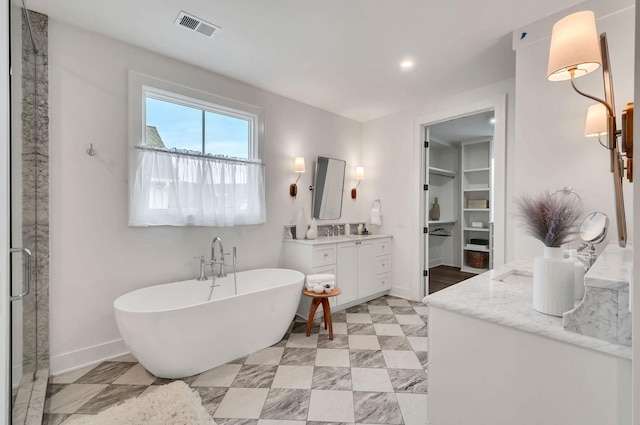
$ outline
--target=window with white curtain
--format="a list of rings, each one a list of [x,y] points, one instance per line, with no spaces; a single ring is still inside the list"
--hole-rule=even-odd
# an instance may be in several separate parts
[[[221,98],[211,94],[131,72],[129,77],[130,107],[130,137],[132,141],[130,176],[129,225],[134,226],[230,226],[266,223],[264,165],[260,158],[259,139],[263,132],[260,108]]]

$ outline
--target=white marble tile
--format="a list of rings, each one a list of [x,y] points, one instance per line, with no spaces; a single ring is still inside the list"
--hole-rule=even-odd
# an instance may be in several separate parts
[[[114,384],[146,385],[151,385],[156,379],[156,377],[152,375],[140,364],[137,364],[128,371],[114,382]]]
[[[261,419],[258,421],[258,425],[306,425],[306,421],[286,420],[277,420]]]
[[[367,313],[346,313],[346,322],[349,323],[372,323],[371,316]]]
[[[394,313],[393,312],[389,306],[385,306],[369,305],[368,307],[370,314],[385,314],[389,315]]]
[[[347,327],[347,323],[333,323],[332,326],[334,335],[346,335],[348,334]],[[319,334],[328,334],[328,329],[325,329],[323,324],[320,328]]]
[[[229,387],[242,367],[242,364],[224,364],[222,365],[202,373],[198,376],[191,386],[196,387]]]
[[[404,333],[400,325],[394,324],[383,324],[376,323],[374,326],[376,335],[385,336],[404,336]]]
[[[250,354],[244,364],[279,365],[281,358],[284,351],[284,347],[269,347]]]
[[[310,400],[308,416],[307,421],[334,422],[347,422],[351,423],[355,422],[354,413],[353,393],[348,391],[312,390]]]
[[[269,388],[230,388],[219,406],[213,415],[214,418],[237,418],[258,419],[259,417],[269,392]]]
[[[428,315],[428,307],[426,306],[415,306],[413,307],[417,314],[424,316]]]
[[[387,368],[404,369],[422,369],[422,366],[414,351],[386,350],[382,350],[385,361]]]
[[[291,334],[287,342],[286,347],[297,348],[316,348],[318,340],[318,334],[312,334],[308,337],[303,333],[299,334]]]
[[[421,316],[415,315],[397,315],[395,316],[399,324],[410,325],[424,325],[424,323],[420,317]]]
[[[349,349],[364,350],[379,350],[380,348],[378,339],[376,335],[348,335]]]
[[[319,349],[317,350],[315,366],[345,367],[350,367],[349,353],[349,349]]]
[[[280,365],[277,371],[273,382],[271,386],[273,388],[302,389],[311,389],[312,382],[314,371],[314,366],[298,366]]]
[[[352,368],[351,371],[353,391],[382,392],[393,392],[394,390],[387,370],[383,368],[379,369],[375,368]]]
[[[92,365],[77,370],[60,375],[54,377],[50,379],[50,383],[59,384],[70,384],[74,382],[85,374],[90,371],[96,367],[96,365]]]
[[[427,394],[395,393],[398,401],[405,425],[423,425],[427,424]]]
[[[45,413],[74,413],[87,402],[107,387],[107,384],[74,384],[68,386],[52,396],[45,406]]]
[[[407,339],[411,345],[415,352],[416,351],[428,351],[428,337],[407,337]]]
[[[411,306],[409,302],[408,301],[403,299],[390,298],[388,299],[387,300],[387,304],[388,302],[389,306]]]

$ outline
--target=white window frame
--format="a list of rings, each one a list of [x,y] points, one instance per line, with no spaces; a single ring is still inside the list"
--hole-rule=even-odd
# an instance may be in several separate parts
[[[218,156],[232,161],[249,162],[263,162],[264,120],[264,112],[262,108],[252,105],[215,95],[209,92],[177,83],[170,82],[132,71],[129,71],[129,108],[128,113],[129,121],[128,130],[129,152],[133,152],[136,147],[145,146],[146,136],[146,98],[149,97],[199,109],[222,115],[248,120],[250,127],[250,136],[247,159],[240,159]],[[130,185],[135,179],[135,165],[132,160],[132,155],[128,155],[129,179]],[[203,159],[215,157],[215,153],[201,154]]]
[[[179,83],[170,82],[133,71],[129,71],[129,142],[130,148],[144,144],[146,135],[146,98],[147,94],[158,99],[206,110],[215,113],[243,119],[251,119],[249,155],[249,160],[256,160],[263,159],[264,123],[264,112],[263,108],[213,94],[202,89],[189,87]]]

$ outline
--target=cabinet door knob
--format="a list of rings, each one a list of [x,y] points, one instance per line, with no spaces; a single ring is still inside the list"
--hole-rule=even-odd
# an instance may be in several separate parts
[[[382,249],[385,249],[385,245],[382,245]]]
[[[327,258],[328,257],[328,253],[324,253],[324,257]]]

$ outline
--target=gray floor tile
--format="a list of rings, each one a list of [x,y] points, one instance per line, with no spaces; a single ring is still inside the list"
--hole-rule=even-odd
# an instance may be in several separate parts
[[[391,306],[391,308],[394,314],[406,315],[409,314],[416,314],[415,310],[412,307],[408,306]]]
[[[315,367],[313,376],[312,389],[323,390],[352,390],[351,369],[347,367]]]
[[[369,313],[368,309],[367,304],[358,304],[360,305],[353,306],[346,309],[347,314],[348,313]]]
[[[371,316],[372,322],[375,324],[397,324],[398,322],[394,314],[386,315],[388,314],[378,314],[372,313]]]
[[[280,363],[282,365],[309,366],[315,365],[315,361],[317,349],[313,348],[303,348],[287,347],[284,351]]]
[[[277,366],[265,365],[243,365],[242,367],[236,376],[231,386],[237,388],[268,388],[271,386],[277,370]]]
[[[354,323],[347,323],[348,335],[375,335],[375,329],[373,324]]]
[[[118,362],[106,361],[97,366],[93,369],[85,374],[74,382],[80,384],[108,384],[112,383],[132,368],[136,363],[124,362]]]
[[[333,340],[330,340],[328,334],[320,334],[318,341],[318,348],[323,348],[343,349],[348,348],[348,335],[339,335],[333,334]]]
[[[346,313],[344,312],[338,312],[336,313],[332,313],[332,322],[335,323],[346,323]]]
[[[311,390],[299,389],[277,389],[271,388],[264,405],[260,418],[265,419],[296,420],[306,420],[308,411]]]
[[[382,352],[379,350],[350,350],[350,361],[351,367],[364,368],[385,368],[386,364]]]
[[[205,387],[198,387],[193,389],[197,390],[202,400],[202,404],[211,416],[219,406],[227,392],[229,388]]]
[[[427,376],[424,370],[400,369],[388,369],[389,374],[394,391],[399,392],[417,393],[426,394],[427,392]]]
[[[79,414],[96,414],[107,408],[117,404],[119,404],[131,398],[136,397],[146,390],[149,387],[145,385],[109,385],[75,412]]]
[[[356,422],[365,423],[388,424],[403,424],[402,415],[396,397],[394,393],[353,392],[354,402],[355,418]]]
[[[382,350],[410,350],[413,348],[405,337],[397,336],[386,336],[378,335],[378,339],[380,346]]]

